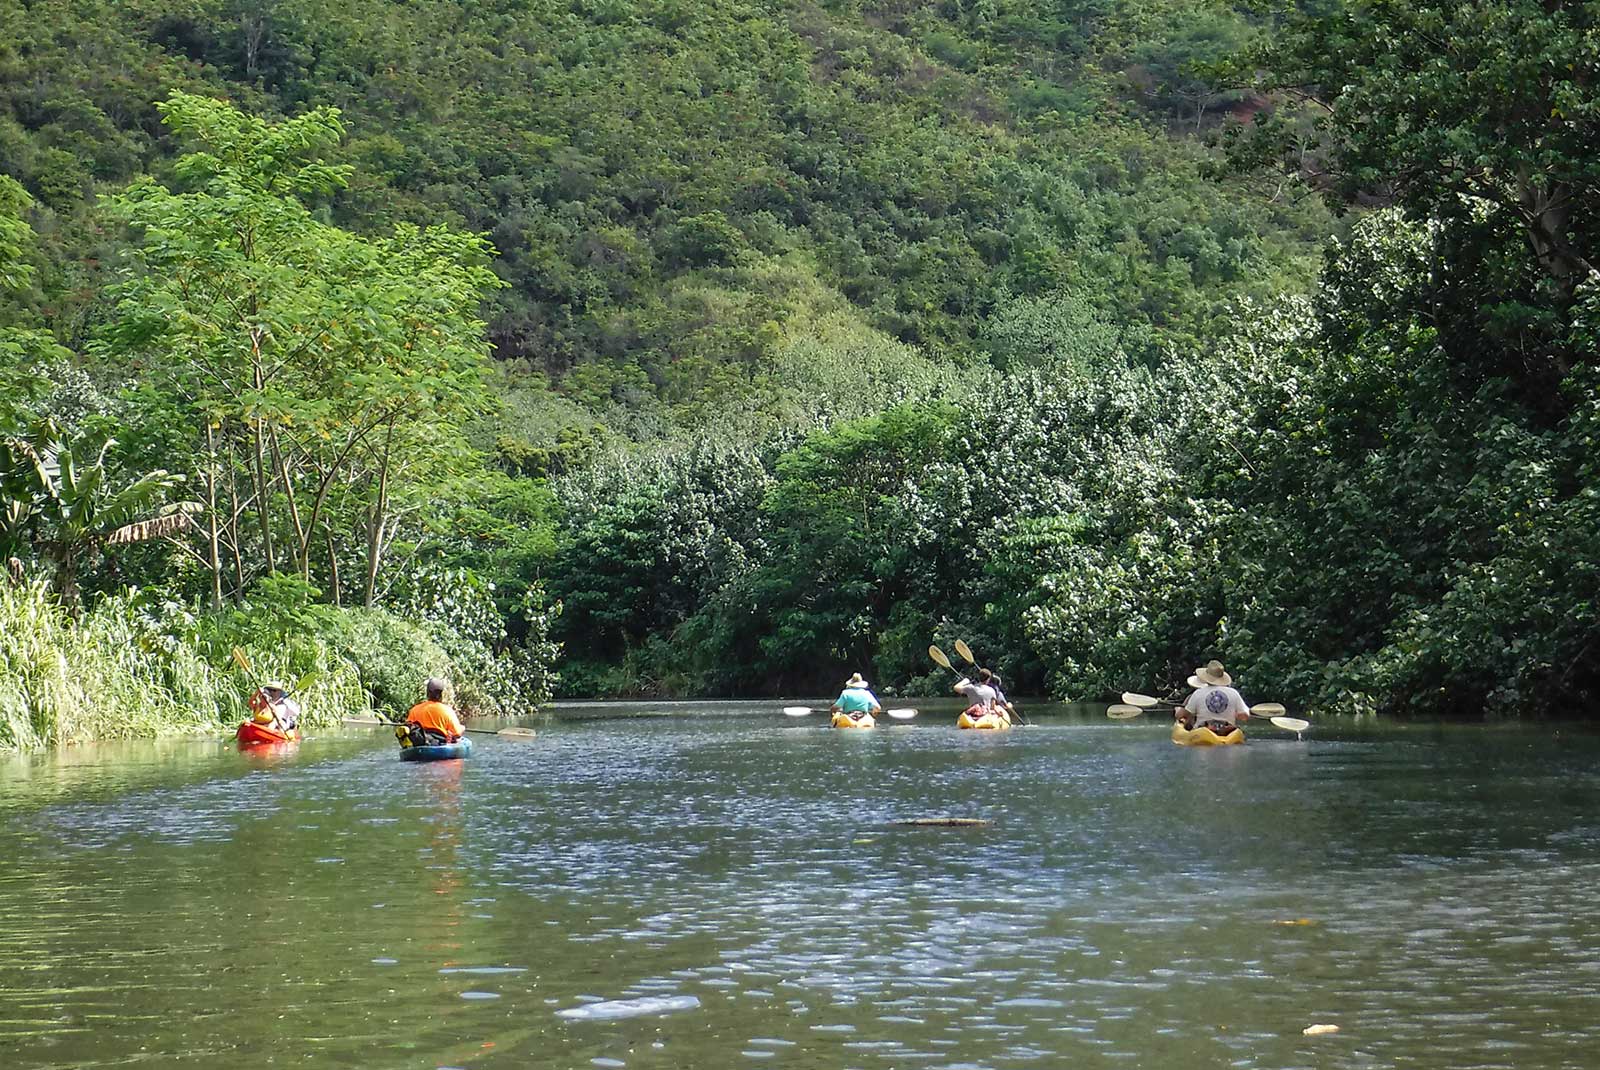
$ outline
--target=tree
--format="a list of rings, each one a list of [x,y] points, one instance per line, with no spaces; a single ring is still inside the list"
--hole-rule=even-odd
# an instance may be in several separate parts
[[[119,293],[119,320],[106,339],[108,356],[151,366],[184,401],[204,497],[203,546],[193,554],[209,570],[212,602],[242,591],[252,576],[288,565],[309,581],[316,554],[337,599],[341,584],[338,545],[354,536],[364,548],[359,586],[368,605],[378,597],[380,569],[404,521],[472,457],[459,429],[462,420],[488,406],[482,380],[488,350],[477,308],[498,281],[486,265],[490,249],[481,238],[437,227],[398,226],[390,237],[365,238],[321,222],[307,204],[344,186],[351,169],[320,161],[344,133],[336,109],[322,108],[274,124],[245,114],[225,102],[179,93],[158,106],[169,128],[198,147],[174,166],[186,189],[177,193],[149,179],[135,183],[113,206],[140,237]]]
[[[0,552],[9,557],[21,552],[29,537],[52,563],[58,596],[75,615],[80,603],[78,580],[80,569],[106,546],[135,543],[170,536],[188,524],[188,515],[198,507],[189,502],[159,508],[167,491],[183,482],[183,478],[161,470],[145,473],[113,489],[117,476],[107,466],[107,456],[116,441],[95,431],[69,441],[51,421],[37,423],[28,436],[10,436],[0,443],[0,493],[4,499],[0,522]]]
[[[1253,132],[1232,139],[1234,161],[1247,167],[1274,158],[1349,204],[1393,201],[1414,220],[1431,220],[1443,229],[1434,285],[1441,298],[1436,318],[1457,361],[1520,380],[1534,403],[1552,405],[1551,387],[1587,354],[1567,340],[1577,289],[1595,270],[1594,244],[1600,237],[1600,95],[1600,8],[1574,0],[1426,0],[1417,4],[1384,0],[1353,0],[1344,4],[1304,6],[1232,67],[1259,88],[1303,105],[1257,116]],[[1486,334],[1498,343],[1487,356],[1478,341]]]

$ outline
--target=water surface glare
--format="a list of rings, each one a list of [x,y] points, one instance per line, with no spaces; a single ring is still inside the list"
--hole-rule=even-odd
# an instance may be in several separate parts
[[[1600,1046],[1600,736],[1553,728],[1319,729],[1304,742],[1263,729],[1245,747],[1208,751],[1172,747],[1159,724],[1058,716],[1005,735],[956,732],[942,713],[876,732],[833,732],[765,706],[652,707],[671,716],[557,722],[529,743],[486,738],[467,763],[401,764],[383,734],[326,735],[285,753],[246,756],[218,743],[107,744],[0,762],[0,1068],[23,1070],[93,1067],[528,1068],[620,1067],[1005,1068],[1590,1068]],[[987,818],[983,827],[899,827],[890,822],[933,815]],[[1303,1036],[1311,1023],[1338,1025],[1337,1034]]]

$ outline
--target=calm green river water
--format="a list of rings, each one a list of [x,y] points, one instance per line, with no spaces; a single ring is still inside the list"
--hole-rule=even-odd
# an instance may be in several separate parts
[[[1262,728],[1246,747],[1204,751],[1171,746],[1163,724],[1060,715],[1006,735],[955,731],[951,712],[877,733],[832,732],[762,705],[652,706],[673,716],[616,720],[617,707],[587,708],[528,743],[485,738],[467,763],[400,764],[390,737],[362,728],[311,740],[289,755],[248,756],[217,742],[108,745],[0,761],[0,1065],[10,1070],[80,1067],[647,1068],[1342,1068],[1595,1067],[1600,1052],[1600,738],[1550,727],[1319,731],[1305,742]],[[905,828],[891,821],[937,814],[990,819],[982,828]],[[1340,1026],[1337,1035],[1302,1036],[1313,1022]]]

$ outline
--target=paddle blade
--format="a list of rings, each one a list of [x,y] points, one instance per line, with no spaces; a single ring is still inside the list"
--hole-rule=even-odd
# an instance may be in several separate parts
[[[1261,703],[1250,707],[1251,716],[1272,717],[1281,716],[1286,713],[1286,709],[1282,704],[1274,703]]]
[[[1129,719],[1141,716],[1145,712],[1142,708],[1130,704],[1115,704],[1107,708],[1107,717],[1114,719]]]
[[[792,717],[804,717],[815,711],[809,707],[784,707],[782,712],[787,716]]]
[[[295,692],[302,692],[314,684],[320,675],[316,670],[310,670],[295,681],[292,690]]]
[[[928,649],[929,655],[936,663],[945,668],[955,672],[954,668],[949,659],[940,648],[935,645],[931,645]]]
[[[1147,708],[1160,705],[1162,700],[1154,697],[1137,693],[1124,692],[1121,696],[1123,703]]]
[[[958,639],[954,644],[957,654],[970,664],[977,665],[977,661],[971,651],[970,647],[962,640]]]
[[[885,711],[889,717],[900,720],[907,720],[913,718],[918,714],[918,710],[911,708],[898,708]]]
[[[515,741],[526,741],[535,739],[537,734],[534,729],[525,727],[510,727],[499,730],[496,734],[500,737]]]
[[[247,675],[255,675],[249,661],[242,648],[236,646],[232,648],[231,658],[238,668]]]
[[[1270,723],[1277,727],[1300,733],[1311,727],[1309,721],[1303,719],[1283,716],[1275,716],[1270,718]]]

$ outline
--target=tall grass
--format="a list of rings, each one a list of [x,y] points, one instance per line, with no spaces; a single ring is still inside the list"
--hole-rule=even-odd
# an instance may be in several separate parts
[[[104,600],[75,624],[41,582],[15,587],[0,586],[0,748],[28,749],[90,740],[223,732],[244,717],[246,700],[260,680],[274,675],[294,679],[316,670],[305,692],[298,696],[307,727],[337,722],[340,717],[366,712],[370,700],[353,665],[328,645],[317,641],[297,643],[291,653],[283,648],[245,649],[258,678],[247,678],[229,659],[203,656],[202,649],[159,628],[137,611],[131,595]]]

